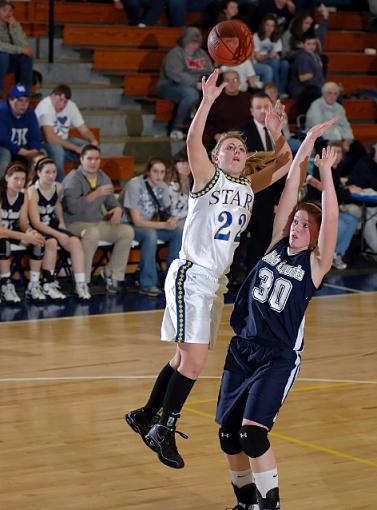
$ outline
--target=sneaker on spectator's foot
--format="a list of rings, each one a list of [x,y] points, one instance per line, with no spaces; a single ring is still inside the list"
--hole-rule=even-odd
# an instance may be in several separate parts
[[[60,285],[55,281],[51,281],[53,282],[45,282],[43,285],[43,293],[48,297],[53,300],[62,300],[66,299],[67,296],[60,291],[58,287]]]
[[[105,281],[106,287],[106,291],[111,294],[115,294],[120,292],[120,287],[118,282],[107,275],[105,269],[102,269],[100,273],[101,278]]]
[[[156,452],[160,461],[164,464],[175,469],[179,469],[184,467],[184,461],[178,452],[175,441],[175,434],[177,433],[187,440],[188,436],[169,427],[159,424],[155,424],[145,436],[145,442],[152,450]]]
[[[140,294],[152,297],[156,297],[162,294],[162,291],[158,288],[153,286],[152,287],[148,287],[146,288],[142,287],[138,290]]]
[[[83,282],[78,282],[77,284],[76,282],[76,287],[75,289],[77,298],[81,300],[89,300],[91,299],[91,295],[87,283]]]
[[[344,261],[341,256],[335,253],[334,252],[332,266],[337,269],[339,270],[343,270],[347,268],[347,264]]]
[[[42,290],[41,286],[39,281],[37,282],[29,282],[26,291],[26,297],[31,299],[33,301],[38,302],[45,301],[46,297]]]
[[[5,283],[1,285],[1,297],[4,302],[9,303],[19,303],[21,300],[17,293],[16,292],[14,284],[13,284],[10,280]]]
[[[172,130],[170,133],[170,139],[176,141],[182,141],[186,139],[186,135],[180,130]]]
[[[158,418],[158,415],[151,417],[144,410],[144,408],[140,408],[129,412],[125,414],[124,418],[127,424],[131,427],[133,431],[139,434],[145,443],[145,437]]]

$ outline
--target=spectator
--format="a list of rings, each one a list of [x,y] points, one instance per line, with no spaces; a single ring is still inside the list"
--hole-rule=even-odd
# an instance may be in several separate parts
[[[164,3],[163,0],[114,0],[114,7],[119,10],[124,10],[127,14],[130,25],[142,27],[157,25],[158,18],[164,7]]]
[[[4,174],[5,168],[13,161],[20,160],[28,165],[37,154],[41,147],[41,140],[37,117],[33,109],[29,107],[29,90],[22,84],[12,85],[8,98],[4,100],[0,103],[0,177]]]
[[[38,232],[31,228],[28,222],[28,206],[24,191],[28,169],[20,163],[16,162],[9,165],[0,181],[0,288],[1,300],[6,303],[19,303],[21,300],[11,279],[11,243],[27,246],[30,263],[30,281],[27,292],[28,296],[37,301],[42,301],[47,299],[40,286],[40,270],[43,263],[44,271],[53,271],[56,257],[56,242],[55,247],[50,243],[45,244],[45,240]]]
[[[264,68],[259,74],[263,75],[262,82],[256,72],[255,67],[250,59],[246,59],[243,63],[235,66],[227,66],[225,65],[221,66],[221,72],[224,73],[227,71],[234,71],[238,73],[240,81],[239,86],[239,90],[243,92],[247,91],[251,93],[255,93],[261,89],[263,85],[263,81],[266,75],[272,80],[272,68],[266,65],[261,64],[257,64],[259,69]]]
[[[236,250],[233,263],[231,267],[229,278],[233,286],[237,286],[244,278],[244,271],[248,272],[254,265],[259,258],[265,253],[271,238],[274,215],[274,207],[278,202],[284,185],[283,178],[279,180],[254,196],[254,200],[253,213],[250,221],[241,238],[240,247]],[[274,150],[274,144],[270,133],[265,124],[266,113],[271,104],[271,100],[267,94],[261,91],[252,96],[250,110],[251,118],[245,123],[238,128],[245,135],[247,150],[251,152],[257,151],[270,153]],[[271,161],[275,154],[271,154]]]
[[[321,96],[321,88],[324,82],[324,78],[322,64],[321,60],[317,52],[317,39],[313,33],[307,33],[303,37],[303,46],[296,55],[291,70],[291,77],[289,85],[289,90],[292,97],[298,100],[297,107],[298,114],[305,114],[313,101]]]
[[[170,130],[170,137],[174,140],[183,140],[186,136],[182,130],[184,125],[188,123],[192,109],[200,101],[201,93],[201,78],[210,74],[213,69],[213,65],[207,53],[201,48],[202,42],[202,36],[200,30],[194,27],[188,27],[183,33],[178,41],[179,45],[171,49],[167,54],[162,64],[160,75],[157,85],[157,92],[160,97],[173,101],[177,105],[175,115],[171,123]]]
[[[28,44],[27,38],[19,22],[15,19],[13,2],[9,0],[0,0],[0,96],[4,95],[4,81],[6,73],[15,73],[16,81],[24,84],[27,89],[31,91],[33,74],[33,55],[32,50]]]
[[[269,14],[273,14],[277,17],[278,25],[283,29],[286,27],[292,18],[295,12],[295,3],[291,0],[263,0],[258,3],[254,14],[252,23],[251,27],[254,32],[256,32],[262,19]]]
[[[128,221],[132,222],[135,232],[135,240],[139,242],[141,246],[140,279],[140,294],[154,297],[160,295],[161,291],[158,287],[158,277],[156,265],[156,257],[158,240],[168,243],[168,249],[167,268],[178,255],[181,244],[183,229],[179,224],[177,218],[171,215],[171,206],[168,186],[164,181],[166,170],[165,164],[160,159],[150,159],[144,174],[133,178],[126,185],[122,202],[126,212]]]
[[[319,24],[315,24],[313,14],[307,10],[299,13],[292,20],[288,28],[282,35],[282,53],[283,57],[292,63],[297,53],[302,47],[302,40],[304,35],[308,33],[315,34],[317,40],[316,53],[320,56],[322,63],[324,77],[327,73],[328,57],[322,53],[322,50],[327,32],[328,26],[328,20],[329,14],[325,5],[321,4],[318,11],[321,15],[321,18]]]
[[[55,163],[50,158],[46,157],[40,159],[35,163],[32,184],[27,191],[29,202],[29,215],[31,223],[36,230],[48,238],[55,238],[61,248],[67,252],[71,260],[75,284],[75,289],[77,297],[82,300],[89,300],[91,296],[85,279],[84,256],[83,250],[80,239],[69,232],[65,227],[63,216],[63,211],[61,202],[62,184],[56,182],[57,169]]]
[[[221,4],[220,10],[219,14],[217,18],[217,23],[224,21],[225,21],[238,18],[239,10],[239,5],[237,0],[224,0]]]
[[[54,160],[57,168],[57,181],[61,182],[64,177],[64,161],[79,161],[82,148],[87,142],[98,146],[98,142],[94,135],[87,126],[77,106],[71,99],[72,94],[71,89],[68,85],[61,84],[54,88],[49,96],[43,99],[37,106],[35,111],[40,125],[44,140],[43,147],[50,158]],[[69,129],[72,127],[77,128],[83,139],[69,136]]]
[[[120,224],[122,209],[114,195],[113,186],[110,179],[100,168],[100,150],[96,145],[88,144],[82,148],[80,159],[81,164],[77,170],[71,171],[63,180],[63,197],[62,201],[65,221],[68,230],[81,238],[85,260],[86,283],[90,283],[93,257],[97,249],[99,241],[105,241],[113,245],[111,258],[106,267],[102,270],[101,275],[106,283],[106,288],[109,293],[116,293],[120,291],[119,282],[124,280],[124,276],[132,241],[134,236],[133,229],[128,225]]]
[[[337,102],[341,90],[336,82],[326,82],[322,87],[322,96],[312,102],[306,114],[306,122],[305,129],[308,130],[316,124],[324,122],[332,118],[337,117],[337,121],[329,128],[325,134],[325,141],[341,141],[345,154],[344,160],[342,164],[342,172],[349,175],[357,161],[366,154],[365,148],[359,141],[355,140],[351,126],[346,116],[346,112],[343,106]]]
[[[223,73],[223,80],[227,85],[219,96],[214,102],[210,110],[205,127],[203,137],[203,143],[205,147],[210,150],[214,147],[220,135],[225,132],[229,131],[246,122],[250,116],[250,101],[251,97],[248,92],[243,92],[239,90],[240,80],[237,72],[229,70]]]
[[[347,186],[351,192],[358,193],[363,190],[370,188],[375,192],[377,192],[377,144],[373,144],[371,153],[360,159],[356,164],[347,182]],[[377,207],[366,207],[366,221],[363,233],[365,241],[375,256],[377,253]]]
[[[168,184],[171,207],[171,213],[178,221],[178,225],[183,227],[188,211],[188,204],[189,194],[193,180],[191,170],[188,159],[186,147],[174,156],[172,164],[167,170],[166,179],[166,183]]]
[[[280,38],[279,29],[276,16],[268,13],[262,20],[259,26],[258,32],[253,35],[254,45],[254,58],[257,63],[262,63],[271,67],[273,71],[273,78],[272,80],[277,86],[281,97],[287,97],[286,91],[288,82],[289,64],[287,60],[281,58],[282,47],[282,43]]]
[[[336,158],[332,166],[332,176],[340,210],[339,214],[337,240],[332,265],[335,269],[342,270],[347,268],[347,264],[343,259],[351,243],[353,237],[358,226],[361,215],[361,207],[351,203],[350,190],[341,183],[340,169],[339,165],[343,157],[343,151],[341,142],[331,142],[330,145],[335,150]],[[314,167],[313,175],[307,175],[307,193],[306,200],[313,201],[319,201],[322,194],[323,186],[320,180],[318,167]]]

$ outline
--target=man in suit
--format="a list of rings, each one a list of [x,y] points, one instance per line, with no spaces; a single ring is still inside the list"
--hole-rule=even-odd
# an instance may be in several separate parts
[[[236,251],[229,275],[230,285],[236,288],[243,280],[243,278],[264,254],[270,242],[274,217],[274,207],[278,202],[284,186],[284,179],[280,179],[276,183],[255,195],[252,216],[248,226],[242,235],[240,245]],[[265,125],[265,116],[272,99],[264,92],[257,92],[251,97],[250,108],[251,118],[245,123],[238,128],[243,134],[246,140],[248,152],[263,151],[274,151],[274,147],[272,139]]]

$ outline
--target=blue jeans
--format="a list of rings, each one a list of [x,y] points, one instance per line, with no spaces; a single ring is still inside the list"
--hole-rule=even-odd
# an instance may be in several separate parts
[[[273,72],[273,77],[272,81],[277,85],[279,94],[286,93],[287,91],[288,77],[290,65],[288,61],[284,59],[271,59],[266,61],[265,59],[264,64],[270,66]]]
[[[0,147],[0,178],[2,178],[5,172],[6,167],[11,163],[12,159],[12,155],[10,151],[4,147]]]
[[[336,244],[335,253],[341,256],[344,256],[350,244],[358,225],[359,219],[353,215],[347,212],[341,211],[339,212],[338,229],[337,240]]]
[[[264,64],[258,63],[254,63],[253,61],[253,66],[256,73],[264,84],[269,82],[273,82],[273,69],[269,66]]]
[[[61,183],[65,175],[64,170],[64,161],[79,161],[80,155],[72,151],[66,149],[61,145],[57,143],[51,143],[43,142],[42,147],[46,152],[50,158],[54,160],[57,168],[57,176],[56,180]],[[76,138],[68,138],[68,141],[78,146],[82,146],[88,143],[87,141],[82,139]]]
[[[133,226],[135,234],[134,239],[140,243],[141,247],[140,276],[140,286],[143,288],[155,287],[158,282],[158,276],[156,264],[157,242],[159,240],[168,243],[168,247],[167,268],[176,257],[177,259],[181,245],[183,229],[184,228],[178,227],[174,230],[161,230],[150,228],[146,228]]]
[[[122,0],[123,5],[126,12],[128,16],[130,25],[138,25],[139,23],[143,23],[148,26],[156,25],[158,18],[160,14],[163,9],[164,5],[162,0]],[[143,17],[140,16],[140,9],[143,9]]]
[[[175,116],[171,124],[171,130],[176,129],[189,122],[189,118],[192,107],[199,103],[200,99],[200,92],[191,86],[184,85],[171,82],[157,86],[157,93],[159,97],[172,101],[177,104]]]
[[[30,92],[32,84],[33,59],[23,54],[11,54],[3,52],[0,52],[0,92],[4,92],[4,81],[6,73],[15,73],[16,81],[24,84]]]

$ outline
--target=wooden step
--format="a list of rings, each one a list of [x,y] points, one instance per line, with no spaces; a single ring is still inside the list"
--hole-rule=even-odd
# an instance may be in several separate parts
[[[64,44],[70,45],[94,47],[104,46],[108,46],[112,47],[117,46],[128,46],[136,48],[170,48],[175,46],[182,31],[180,28],[158,27],[148,27],[142,28],[131,26],[118,25],[106,26],[83,25],[65,25],[63,37]],[[95,38],[92,36],[95,31]]]
[[[328,81],[332,81],[343,84],[344,89],[344,93],[348,95],[349,94],[357,91],[363,88],[377,88],[377,75],[352,75],[334,74],[330,74],[327,79]]]
[[[372,144],[376,143],[377,139],[377,124],[352,124],[352,128],[355,139],[359,140],[361,142],[366,145]]]
[[[123,77],[124,93],[127,96],[145,96],[152,97],[156,96],[156,86],[158,79],[159,73],[145,73],[141,74],[135,73],[128,73]]]
[[[79,131],[79,130],[75,128],[71,128],[69,131],[69,136],[71,137],[82,138],[82,136]],[[89,128],[94,135],[97,140],[100,141],[100,128],[96,127],[89,127]]]
[[[326,54],[329,58],[329,72],[334,72],[357,73],[368,74],[377,72],[377,55],[369,55],[362,53],[346,53],[327,52]]]
[[[377,48],[377,33],[355,32],[343,32],[329,31],[326,36],[325,43],[323,49],[325,51],[362,51],[366,48]]]
[[[93,64],[93,68],[98,70],[125,71],[159,71],[164,57],[167,51],[150,49],[131,49],[109,48],[94,49]]]

